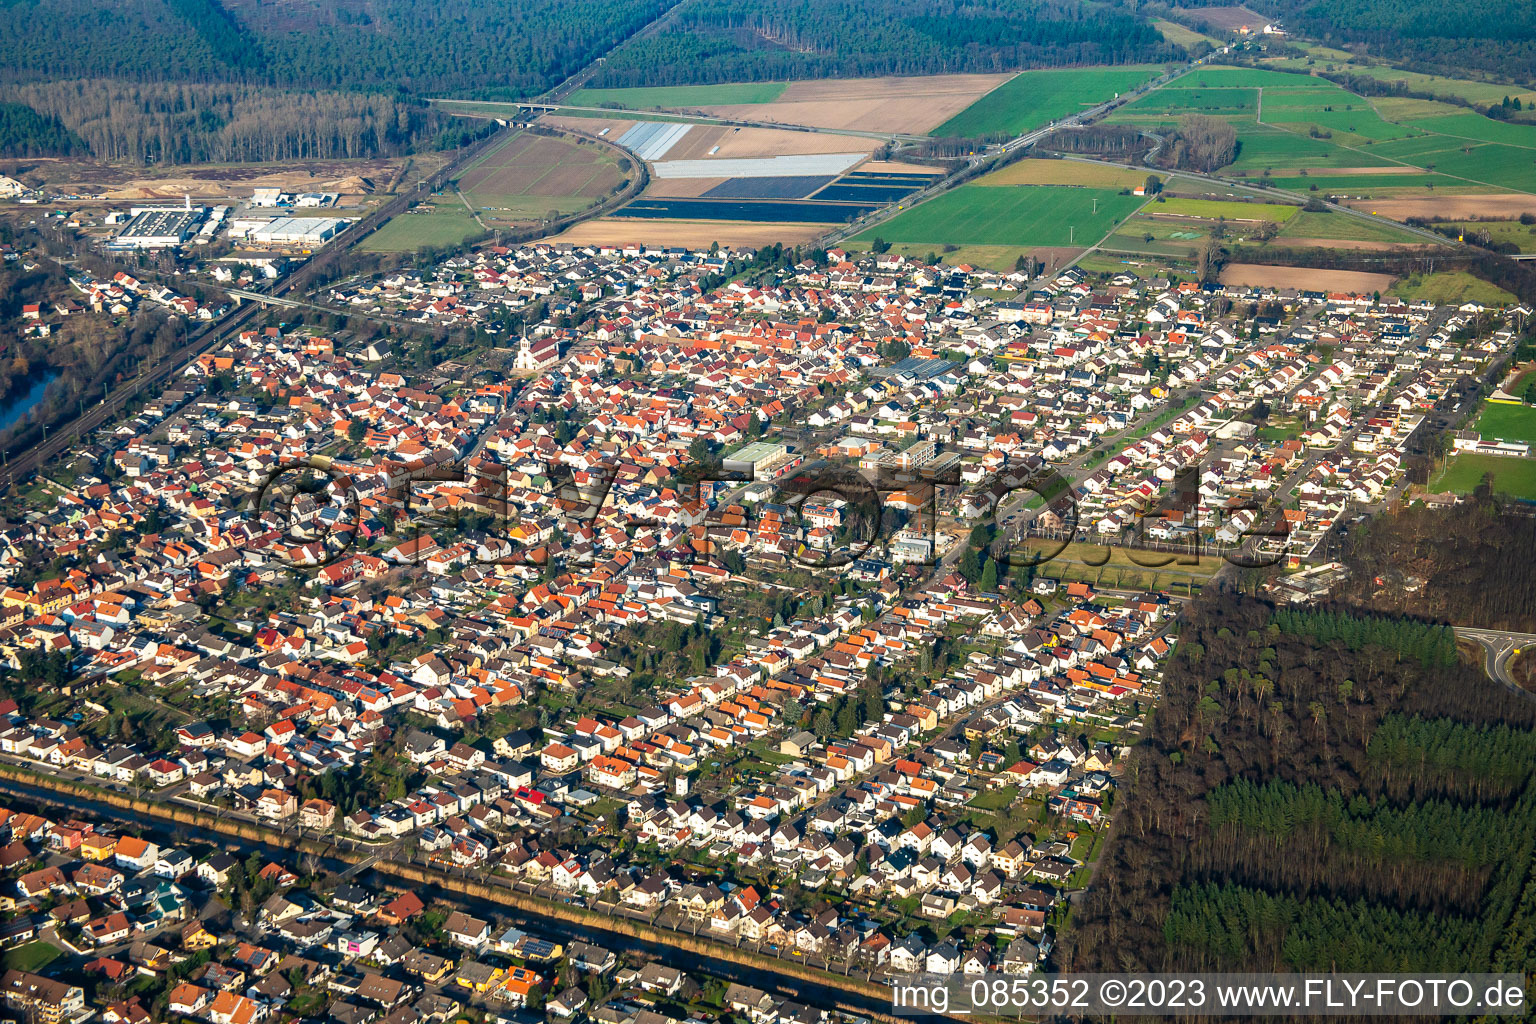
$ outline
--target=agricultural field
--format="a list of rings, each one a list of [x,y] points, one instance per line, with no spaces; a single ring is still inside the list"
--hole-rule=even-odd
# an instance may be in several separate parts
[[[1304,72],[1320,71],[1368,77],[1390,83],[1403,82],[1411,91],[1460,98],[1475,104],[1497,104],[1506,96],[1520,99],[1525,106],[1536,100],[1536,90],[1503,83],[1485,82],[1415,72],[1358,60],[1348,52],[1305,43],[1299,45],[1308,52],[1309,57],[1271,59],[1264,62],[1267,67]]]
[[[1178,198],[1169,198],[1155,203],[1148,212],[1166,216],[1178,216],[1213,220],[1219,217],[1231,220],[1285,222],[1302,210],[1296,205],[1255,203]]]
[[[1092,107],[1157,77],[1164,69],[1154,65],[1133,65],[1124,67],[1026,71],[1018,74],[931,130],[930,134],[941,137],[981,138],[991,136],[1015,136]]]
[[[1258,89],[1242,87],[1210,87],[1178,84],[1162,87],[1123,106],[1108,118],[1113,123],[1172,123],[1184,115],[1194,113],[1220,117],[1253,117],[1257,112]],[[1190,81],[1187,75],[1180,83]]]
[[[664,109],[696,109],[708,106],[727,104],[739,105],[772,103],[784,92],[788,82],[763,82],[759,83],[730,83],[714,85],[693,85],[598,89],[588,88],[577,90],[565,101],[574,106],[613,106],[635,110]]]
[[[777,243],[793,245],[812,241],[830,226],[807,223],[731,222],[692,220],[650,220],[633,218],[603,217],[579,222],[550,240],[578,245],[594,244],[615,245],[638,243],[667,246],[707,247],[712,243],[731,246],[757,246]]]
[[[360,243],[359,248],[371,252],[413,252],[424,247],[445,248],[457,246],[486,230],[469,212],[456,195],[442,195],[420,205],[413,210],[395,217]]]
[[[1463,271],[1455,271],[1411,276],[1398,281],[1391,289],[1392,294],[1408,300],[1421,299],[1443,304],[1474,302],[1492,306],[1515,303],[1517,297],[1504,290]]]
[[[826,203],[786,200],[662,199],[641,197],[613,213],[618,218],[737,221],[760,222],[847,223],[880,204]]]
[[[627,174],[614,152],[602,145],[524,133],[471,166],[459,177],[459,190],[487,226],[537,223],[553,214],[560,217],[596,205],[623,186]]]
[[[1536,213],[1536,196],[1524,193],[1502,193],[1504,194],[1415,196],[1391,197],[1362,202],[1352,201],[1347,205],[1398,220],[1414,217],[1432,218],[1437,216],[1454,220],[1492,218],[1496,219],[1517,218],[1524,213]]]
[[[923,133],[954,117],[1010,78],[1004,74],[954,74],[937,76],[815,80],[790,83],[770,101],[757,105],[727,100],[702,108],[707,114],[722,117],[844,130]]]
[[[1123,223],[1103,241],[1103,246],[1110,251],[1174,257],[1191,257],[1209,233],[1209,226],[1205,224],[1182,224],[1156,219],[1144,213],[1138,213]]]
[[[1485,475],[1492,474],[1495,493],[1518,499],[1536,500],[1536,459],[1462,453],[1452,457],[1441,471],[1430,481],[1428,488],[1433,494],[1448,491],[1465,494],[1474,491]]]
[[[1065,246],[1094,244],[1144,204],[1145,199],[1108,190],[1049,186],[989,186],[970,184],[943,194],[857,236],[865,241],[878,237],[888,241],[938,245]]]
[[[662,178],[647,193],[612,215],[617,218],[665,220],[831,224],[846,223],[915,192],[931,181],[931,176],[898,172],[856,171],[843,175],[835,174],[735,176],[723,179]],[[725,168],[737,164],[763,164],[769,161],[737,161],[719,165]]]
[[[1460,179],[1442,175],[1419,172],[1411,168],[1383,167],[1379,168],[1355,168],[1356,173],[1340,173],[1314,169],[1306,174],[1262,176],[1262,181],[1272,186],[1298,192],[1315,192],[1324,195],[1364,198],[1394,199],[1398,198],[1421,199],[1433,195],[1436,202],[1463,194],[1489,191],[1488,187],[1469,184]]]
[[[1517,190],[1536,193],[1536,127],[1496,121],[1454,106],[1393,98],[1376,103],[1321,78],[1266,68],[1210,68],[1194,71],[1113,113],[1107,120],[1149,128],[1172,127],[1185,114],[1199,113],[1228,119],[1238,130],[1239,151],[1226,174],[1273,174],[1275,184],[1286,188],[1391,191],[1397,194],[1429,187]],[[1366,170],[1372,168],[1399,168],[1425,177],[1377,181]],[[1300,181],[1303,168],[1311,180]]]
[[[1503,244],[1515,246],[1520,253],[1536,253],[1536,225],[1525,225],[1516,220],[1498,221],[1464,221],[1451,224],[1469,241],[1475,240],[1480,244]]]
[[[1222,270],[1219,279],[1222,284],[1284,289],[1291,288],[1302,290],[1335,291],[1357,294],[1369,294],[1387,291],[1394,281],[1392,275],[1355,271],[1342,271],[1330,269],[1228,263]]]
[[[1393,222],[1385,219],[1370,220],[1333,212],[1312,212],[1302,211],[1289,219],[1277,236],[1278,240],[1299,242],[1314,241],[1371,242],[1410,245],[1427,244],[1424,238],[1412,234]]]
[[[1021,159],[974,182],[981,185],[1059,185],[1113,189],[1134,188],[1144,185],[1148,174],[1147,170],[1102,163],[1068,159],[1031,159]]]
[[[1536,407],[1504,403],[1487,402],[1474,428],[1485,439],[1494,439],[1515,442],[1525,442],[1536,446]]]
[[[1188,49],[1202,43],[1213,46],[1219,46],[1220,42],[1211,37],[1177,23],[1163,19],[1154,19],[1152,24],[1164,38],[1170,42]]]

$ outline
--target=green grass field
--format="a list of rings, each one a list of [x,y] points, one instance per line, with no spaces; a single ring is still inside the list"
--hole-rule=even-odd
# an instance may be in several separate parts
[[[1369,220],[1334,212],[1310,212],[1302,211],[1287,221],[1278,235],[1278,239],[1297,238],[1312,238],[1351,241],[1387,242],[1409,244],[1422,243],[1424,240],[1410,233],[1393,222],[1385,220]]]
[[[374,252],[412,252],[424,247],[452,247],[481,232],[482,228],[455,197],[439,197],[432,206],[424,204],[415,211],[394,217],[380,229],[361,242],[358,248]]]
[[[1238,130],[1238,153],[1224,173],[1251,174],[1275,169],[1284,175],[1273,183],[1282,187],[1298,188],[1296,169],[1315,171],[1396,165],[1425,171],[1425,179],[1391,175],[1362,184],[1303,182],[1299,188],[1363,188],[1375,195],[1388,188],[1400,195],[1410,188],[1425,189],[1432,171],[1435,186],[1505,189],[1536,193],[1536,126],[1496,121],[1469,111],[1421,101],[1385,100],[1379,105],[1320,77],[1268,68],[1204,68],[1193,72],[1113,113],[1107,120],[1149,128],[1172,127],[1185,114],[1200,113],[1226,118]]]
[[[1461,454],[1453,457],[1430,483],[1429,490],[1436,494],[1448,490],[1458,493],[1470,493],[1479,485],[1485,474],[1492,474],[1495,493],[1528,500],[1536,500],[1536,460],[1488,455]]]
[[[734,104],[762,104],[771,102],[779,97],[787,86],[787,82],[766,82],[762,83],[729,83],[714,85],[690,85],[655,87],[597,89],[579,89],[565,101],[576,106],[600,106],[613,105],[630,109],[690,109],[704,106]]]
[[[1403,82],[1413,91],[1462,98],[1477,104],[1498,103],[1504,96],[1519,97],[1527,104],[1536,99],[1536,92],[1507,84],[1483,82],[1419,73],[1357,60],[1347,52],[1299,42],[1300,47],[1308,51],[1309,57],[1279,59],[1265,62],[1275,67],[1305,72],[1333,67],[1336,71],[1373,78],[1388,83]]]
[[[1522,253],[1536,252],[1536,225],[1527,226],[1514,220],[1507,221],[1478,221],[1460,222],[1455,225],[1462,231],[1465,238],[1471,240],[1485,232],[1490,242],[1496,243],[1513,244]]]
[[[1426,173],[1370,175],[1340,175],[1315,172],[1309,172],[1308,176],[1274,176],[1259,179],[1276,187],[1293,191],[1371,197],[1388,197],[1404,195],[1428,195],[1427,188],[1432,185],[1435,192],[1450,195],[1478,191],[1494,191],[1485,187],[1467,187],[1463,180],[1443,175]]]
[[[1211,219],[1222,217],[1231,220],[1266,220],[1282,224],[1301,211],[1300,206],[1281,204],[1247,203],[1243,202],[1176,198],[1170,198],[1162,202],[1157,202],[1148,208],[1148,213]]]
[[[1405,299],[1424,299],[1443,304],[1470,302],[1492,305],[1513,304],[1517,297],[1462,270],[1424,275],[1413,275],[1398,281],[1390,289],[1391,293]]]
[[[959,113],[930,132],[932,136],[977,138],[992,135],[1015,136],[1091,107],[1150,80],[1162,72],[1161,66],[1134,65],[1123,67],[1025,71],[980,98]]]
[[[1536,446],[1536,407],[1498,403],[1486,403],[1474,429],[1484,438],[1516,442],[1525,442]]]
[[[1052,186],[1025,186],[997,187],[966,185],[929,201],[857,236],[865,241],[878,237],[893,242],[934,244],[1017,246],[1090,246],[1102,238],[1143,204],[1146,199],[1106,190]]]
[[[4,968],[29,972],[37,972],[64,955],[64,951],[53,944],[40,940],[35,940],[5,951],[3,958]]]

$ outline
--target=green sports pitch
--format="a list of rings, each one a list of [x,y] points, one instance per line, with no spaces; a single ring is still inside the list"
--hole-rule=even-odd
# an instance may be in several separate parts
[[[1087,246],[1095,244],[1147,201],[1143,198],[1108,190],[1055,186],[996,186],[966,185],[935,198],[857,236],[860,242],[881,238],[889,242],[920,243],[936,245]]]
[[[1485,439],[1494,439],[1512,442],[1523,442],[1536,445],[1536,407],[1498,402],[1488,402],[1476,423],[1475,430]]]

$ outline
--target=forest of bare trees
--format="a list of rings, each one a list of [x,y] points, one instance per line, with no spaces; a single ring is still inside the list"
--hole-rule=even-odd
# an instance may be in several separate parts
[[[1232,162],[1236,158],[1237,148],[1236,131],[1232,124],[1220,118],[1198,114],[1190,114],[1182,117],[1176,129],[1169,137],[1162,153],[1162,161],[1169,167],[1205,172],[1214,171]]]
[[[93,79],[11,85],[0,90],[0,99],[23,103],[45,116],[57,118],[101,160],[164,164],[367,158],[400,154],[433,138],[442,128],[443,118],[429,108],[377,93],[329,92],[304,93],[237,85],[135,82]]]

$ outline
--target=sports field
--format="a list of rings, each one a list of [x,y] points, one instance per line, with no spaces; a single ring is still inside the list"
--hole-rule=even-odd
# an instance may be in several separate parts
[[[1446,465],[1429,484],[1429,491],[1437,493],[1449,490],[1458,493],[1470,493],[1479,485],[1485,474],[1492,474],[1494,493],[1529,500],[1536,500],[1536,459],[1470,454],[1461,454],[1452,457]]]
[[[566,101],[573,106],[616,106],[631,109],[693,109],[705,106],[727,104],[762,104],[772,102],[783,93],[788,83],[782,82],[730,83],[712,85],[689,85],[654,87],[598,89],[579,89]]]
[[[888,241],[933,244],[1017,246],[1084,246],[1096,243],[1147,200],[1109,190],[1050,186],[1020,186],[998,187],[970,184],[941,195],[857,236],[863,242],[878,237]]]
[[[394,217],[381,228],[362,241],[358,247],[365,251],[378,252],[413,252],[424,247],[444,248],[456,246],[484,230],[468,212],[456,196],[444,195],[422,204],[412,211]]]
[[[1153,65],[1133,65],[1123,67],[1025,71],[1013,77],[931,131],[933,136],[976,138],[991,136],[1015,136],[1104,102],[1161,74],[1163,68]]]
[[[1478,419],[1474,428],[1483,438],[1517,442],[1525,442],[1536,446],[1536,407],[1491,402],[1484,405],[1484,410]]]

